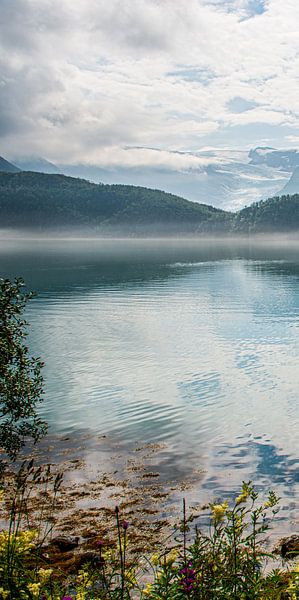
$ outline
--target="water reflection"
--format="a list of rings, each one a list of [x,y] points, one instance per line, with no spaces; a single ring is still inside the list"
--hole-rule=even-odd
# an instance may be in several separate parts
[[[297,277],[299,273],[299,243],[281,244],[244,241],[239,243],[233,242],[178,240],[92,240],[37,240],[15,239],[0,242],[0,266],[2,276],[23,276],[28,285],[39,292],[59,290],[61,292],[72,289],[72,293],[82,294],[99,285],[140,284],[156,279],[161,280],[182,275],[185,268],[197,269],[205,263],[219,261],[243,260],[248,261],[247,268],[266,274],[267,272],[279,276],[291,275]]]
[[[243,479],[254,479],[262,487],[277,487],[285,499],[294,497],[298,481],[298,390],[299,246],[234,244],[178,242],[130,241],[82,241],[36,242],[34,247],[27,241],[0,245],[1,275],[22,275],[30,288],[37,290],[39,295],[29,307],[28,318],[32,325],[29,345],[34,353],[42,355],[46,363],[46,398],[42,410],[53,431],[63,433],[86,431],[95,435],[109,433],[125,452],[142,442],[166,442],[167,446],[160,456],[161,476],[179,478],[199,470],[202,474],[202,492],[223,493],[236,488]]]

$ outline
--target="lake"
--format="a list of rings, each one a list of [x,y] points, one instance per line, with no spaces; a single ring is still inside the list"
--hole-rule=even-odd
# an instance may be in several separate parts
[[[26,316],[31,324],[29,342],[31,352],[45,360],[45,400],[41,408],[53,434],[67,434],[76,440],[82,435],[98,436],[103,433],[116,441],[125,453],[142,442],[163,444],[160,469],[170,477],[180,479],[193,472],[201,473],[200,484],[201,495],[211,498],[236,489],[243,480],[253,479],[262,490],[273,488],[282,496],[282,513],[294,527],[298,519],[298,498],[299,402],[299,242],[228,242],[180,240],[7,240],[0,244],[1,276],[21,275],[38,296],[29,304]]]

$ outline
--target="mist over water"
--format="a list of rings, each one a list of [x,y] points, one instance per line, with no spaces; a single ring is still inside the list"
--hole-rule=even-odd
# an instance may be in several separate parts
[[[283,497],[284,514],[290,519],[298,518],[295,499],[299,481],[298,461],[299,381],[298,359],[299,349],[299,242],[282,239],[278,240],[208,240],[99,240],[93,239],[67,240],[23,239],[3,241],[0,246],[0,276],[22,276],[30,289],[37,290],[38,296],[29,304],[27,317],[31,324],[29,344],[33,354],[42,356],[45,363],[46,392],[42,412],[53,432],[75,435],[87,431],[93,435],[107,434],[118,440],[124,451],[142,443],[152,442],[165,443],[161,468],[171,477],[181,478],[195,470],[202,470],[201,493],[210,497],[236,487],[244,480],[251,478],[264,489],[275,488]]]

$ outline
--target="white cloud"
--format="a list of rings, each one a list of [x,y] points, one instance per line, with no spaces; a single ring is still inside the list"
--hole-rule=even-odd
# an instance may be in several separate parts
[[[291,144],[297,144],[299,147],[299,134],[295,135],[292,135],[286,136],[286,141],[290,143]]]
[[[164,150],[160,150],[139,147],[133,148],[120,148],[116,146],[103,148],[99,154],[96,150],[93,155],[89,155],[88,160],[84,160],[83,163],[98,165],[102,167],[116,167],[121,164],[124,167],[155,167],[164,168],[171,170],[184,172],[194,170],[201,172],[208,166],[213,164],[218,165],[226,161],[219,156],[211,157],[197,156],[190,153],[171,152]]]
[[[270,137],[263,126],[286,127],[295,129],[298,124],[297,76],[299,65],[297,25],[299,21],[299,5],[296,0],[234,0],[218,1],[190,0],[186,3],[154,0],[52,0],[0,0],[1,16],[0,149],[3,154],[38,154],[58,162],[110,162],[114,165],[117,156],[121,165],[136,160],[136,165],[157,159],[173,161],[172,155],[134,150],[128,153],[127,146],[152,146],[165,151],[170,148],[180,150],[195,149],[216,141],[218,133],[226,132],[228,146],[230,127],[239,133],[239,146],[247,147],[249,141],[243,137],[243,125],[259,124],[261,137]],[[230,102],[236,98],[241,98],[254,108],[241,112],[230,110]]]

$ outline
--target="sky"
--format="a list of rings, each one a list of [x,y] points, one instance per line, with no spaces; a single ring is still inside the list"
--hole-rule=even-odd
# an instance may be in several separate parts
[[[0,0],[0,154],[6,157],[21,156],[42,156],[55,163],[78,163],[112,167],[165,166],[172,169],[187,169],[205,162],[205,158],[195,154],[209,148],[230,148],[247,149],[258,146],[281,148],[299,148],[298,94],[299,54],[299,1],[293,0]]]

